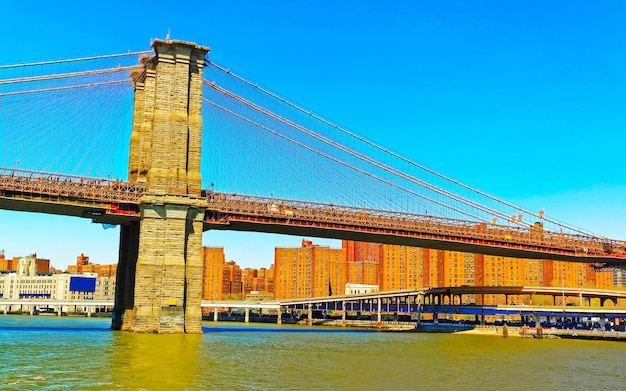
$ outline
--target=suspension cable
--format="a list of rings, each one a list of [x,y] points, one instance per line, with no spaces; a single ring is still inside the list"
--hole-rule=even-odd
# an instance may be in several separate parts
[[[70,86],[54,87],[39,89],[19,91],[4,93],[0,93],[0,97],[6,96],[21,95],[38,93],[47,92],[67,90],[74,89],[94,87],[106,85],[122,84],[127,83],[131,83],[132,79],[128,78],[128,79],[117,80],[113,81],[109,81],[94,83],[72,85]]]
[[[39,81],[52,80],[68,78],[87,76],[107,74],[115,73],[125,71],[131,71],[142,67],[138,65],[131,66],[128,66],[102,69],[86,71],[75,72],[45,75],[26,77],[7,79],[0,79],[0,85],[10,84],[25,83]]]
[[[150,54],[154,52],[151,49],[146,51],[138,51],[134,52],[128,51],[127,53],[119,54],[105,55],[86,57],[70,59],[64,59],[38,62],[17,64],[8,65],[4,65],[0,66],[0,69],[13,68],[35,66],[57,64],[85,61],[94,60],[106,59],[129,56],[137,55]]]
[[[418,197],[439,205],[445,208],[451,209],[457,212],[480,221],[486,222],[485,219],[462,210],[446,205],[440,201],[431,198],[400,186],[395,183],[358,168],[345,162],[288,137],[239,114],[227,109],[220,105],[205,98],[202,99],[204,101],[216,107],[233,116],[251,124],[300,147],[303,148],[359,173],[367,176]]]
[[[213,83],[204,81],[204,84],[231,98],[236,100],[272,118],[304,133],[324,143],[374,166],[408,181],[428,189],[434,192],[452,199],[460,203],[475,208],[485,213],[498,216],[506,220],[508,216],[498,210],[492,209],[462,197],[424,181],[407,174],[387,165],[377,161],[366,155],[360,153],[318,134],[275,113],[257,105]],[[525,222],[519,221],[519,225],[527,227],[531,225]]]
[[[378,150],[426,172],[483,197],[518,211],[548,222],[561,228],[582,234],[597,237],[597,235],[564,224],[553,219],[548,218],[502,200],[443,175],[431,169],[425,167],[372,142],[349,131],[311,112],[306,110],[295,104],[251,82],[223,67],[207,59],[206,63],[257,90],[287,105],[292,108],[305,114],[341,132]]]

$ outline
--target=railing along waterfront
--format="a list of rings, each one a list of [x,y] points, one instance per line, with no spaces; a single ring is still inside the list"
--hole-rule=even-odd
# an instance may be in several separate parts
[[[238,215],[254,218],[262,218],[278,220],[284,223],[299,222],[334,224],[363,229],[375,229],[392,233],[417,234],[435,239],[460,240],[481,244],[531,248],[542,250],[573,253],[580,256],[593,256],[610,255],[616,258],[626,258],[626,242],[613,240],[590,235],[557,233],[545,230],[539,225],[531,226],[527,228],[453,219],[427,215],[334,205],[293,200],[279,200],[270,198],[222,193],[207,191],[208,209],[218,213],[217,218]]]
[[[43,172],[0,168],[0,195],[18,195],[22,197],[47,197],[81,202],[96,203],[118,203],[139,204],[139,199],[145,189],[145,184],[114,180],[55,174]]]

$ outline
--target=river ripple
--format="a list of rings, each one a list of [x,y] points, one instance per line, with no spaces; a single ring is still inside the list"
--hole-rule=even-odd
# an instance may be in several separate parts
[[[618,342],[561,340],[541,340],[477,336],[359,331],[333,328],[204,322],[204,335],[147,335],[109,331],[110,319],[97,319],[38,316],[8,316],[0,316],[0,389],[155,390],[265,390],[272,389],[305,390],[315,389],[366,390],[394,389],[401,390],[489,390],[552,389],[583,390],[617,390],[626,388],[625,362],[626,344]]]

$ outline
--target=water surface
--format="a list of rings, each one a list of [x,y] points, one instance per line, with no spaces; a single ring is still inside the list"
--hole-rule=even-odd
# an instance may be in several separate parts
[[[484,390],[557,389],[580,390],[599,389],[616,390],[625,388],[624,361],[626,357],[626,344],[617,342],[562,340],[542,340],[437,334],[397,333],[300,326],[204,322],[203,335],[172,335],[134,334],[109,331],[110,319],[0,315],[0,388],[16,389],[153,390],[253,390],[282,389],[308,390],[314,389],[363,390],[397,389],[402,390],[443,389]]]

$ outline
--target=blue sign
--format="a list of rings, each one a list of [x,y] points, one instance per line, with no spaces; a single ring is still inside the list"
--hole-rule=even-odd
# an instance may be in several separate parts
[[[80,292],[95,292],[96,284],[96,278],[92,277],[76,277],[72,276],[70,279],[70,285],[69,290],[73,292],[79,291]]]

